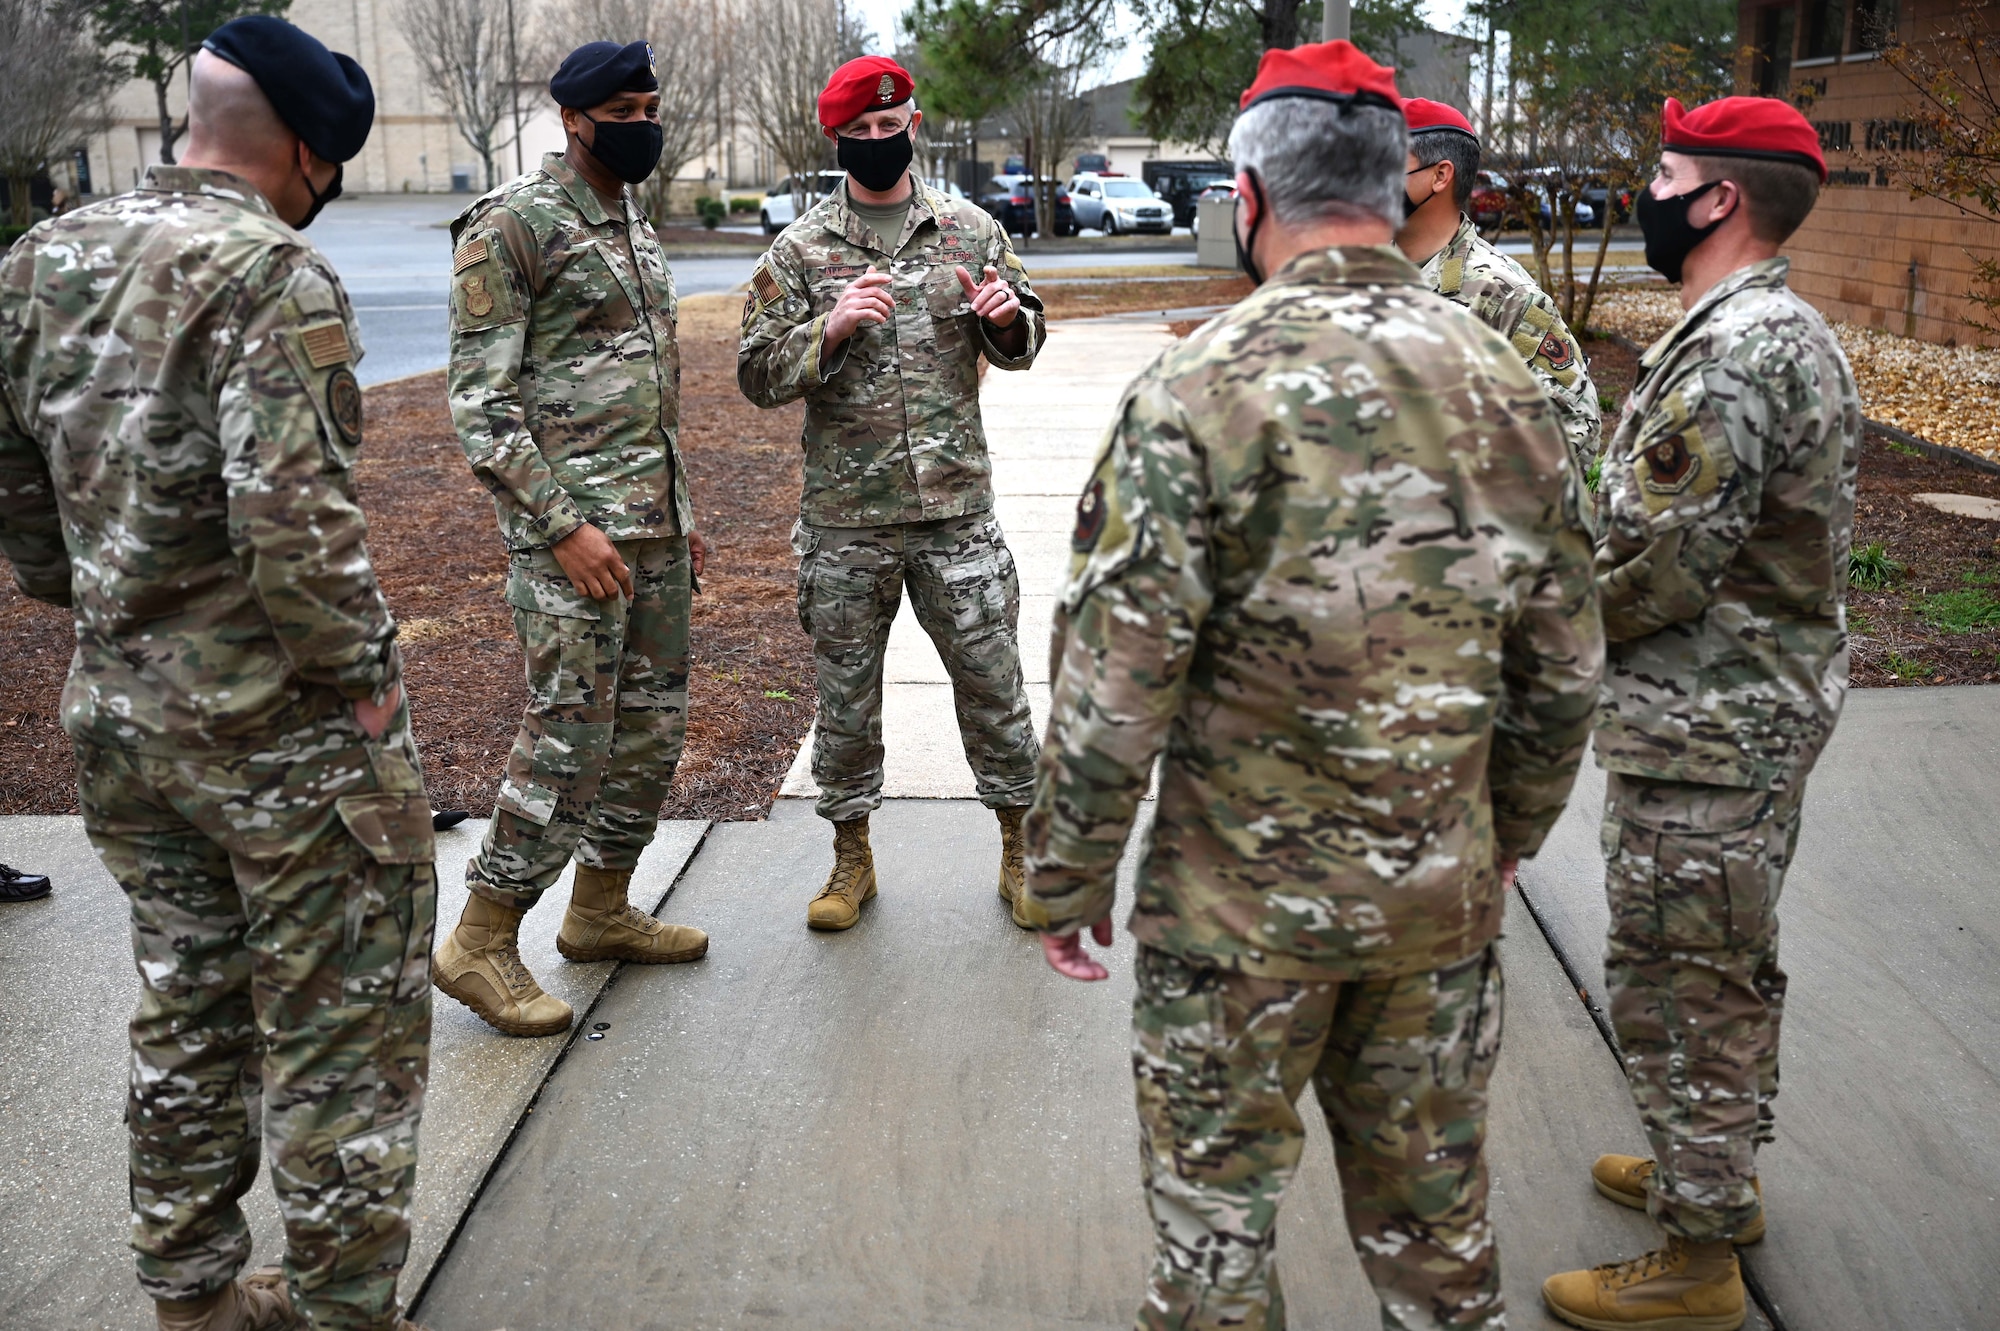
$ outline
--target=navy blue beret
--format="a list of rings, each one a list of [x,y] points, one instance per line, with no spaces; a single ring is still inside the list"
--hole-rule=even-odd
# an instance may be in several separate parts
[[[560,106],[587,111],[623,91],[651,92],[659,88],[651,45],[643,40],[622,46],[614,42],[601,41],[584,44],[569,54],[549,82],[549,93]]]
[[[203,43],[205,49],[250,74],[280,117],[321,160],[340,164],[358,155],[372,127],[376,103],[370,82],[363,68],[348,55],[332,52],[314,37],[288,22],[264,14],[236,18],[216,29]]]

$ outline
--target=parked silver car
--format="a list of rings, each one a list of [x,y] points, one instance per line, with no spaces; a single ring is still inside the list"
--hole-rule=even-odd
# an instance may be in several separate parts
[[[768,189],[760,207],[760,221],[765,234],[775,235],[796,219],[798,214],[793,195],[794,178],[789,176]],[[805,177],[806,208],[840,188],[846,174],[842,171],[823,171],[812,177]],[[930,178],[926,182],[930,187],[953,197],[962,199],[967,197],[957,184],[942,178]]]
[[[1109,235],[1136,232],[1171,233],[1173,225],[1172,206],[1139,179],[1084,173],[1072,178],[1068,186],[1076,227],[1100,230]]]

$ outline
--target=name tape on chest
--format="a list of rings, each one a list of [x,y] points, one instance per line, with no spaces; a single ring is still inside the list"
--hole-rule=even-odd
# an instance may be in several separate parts
[[[460,247],[454,254],[453,267],[454,276],[467,268],[484,261],[489,257],[488,240],[483,236],[475,239]]]
[[[335,321],[314,325],[300,330],[300,339],[312,368],[319,369],[350,362],[353,358],[345,324]]]

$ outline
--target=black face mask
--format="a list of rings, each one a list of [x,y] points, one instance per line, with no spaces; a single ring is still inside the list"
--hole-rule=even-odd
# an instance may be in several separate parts
[[[295,229],[302,230],[308,227],[316,218],[327,204],[340,197],[343,191],[344,164],[336,164],[336,172],[330,185],[324,193],[315,190],[309,174],[301,173],[312,201],[308,211],[302,219],[295,224]]]
[[[1720,181],[1710,181],[1691,191],[1663,199],[1655,198],[1650,188],[1640,189],[1634,209],[1645,240],[1646,263],[1673,283],[1681,282],[1685,259],[1726,217],[1702,227],[1692,226],[1688,220],[1691,204],[1712,189]]]
[[[898,184],[914,159],[914,145],[909,129],[881,138],[864,138],[836,137],[837,164],[861,186],[873,192],[886,192]]]
[[[663,128],[659,123],[644,118],[630,121],[590,121],[594,127],[594,141],[586,145],[587,150],[613,175],[631,184],[637,184],[649,177],[657,166],[663,150]]]
[[[1412,200],[1408,193],[1407,182],[1410,176],[1430,171],[1432,167],[1419,167],[1414,171],[1406,172],[1406,183],[1403,201],[1404,205],[1404,216],[1405,220],[1411,217],[1432,197],[1428,195],[1422,201]]]
[[[1258,205],[1258,217],[1250,226],[1247,237],[1238,233],[1232,221],[1232,231],[1236,246],[1236,255],[1239,268],[1259,286],[1265,280],[1253,257],[1255,238],[1258,229],[1261,225],[1268,207],[1259,178],[1255,172],[1245,170],[1244,174]],[[1241,199],[1239,194],[1239,212]]]

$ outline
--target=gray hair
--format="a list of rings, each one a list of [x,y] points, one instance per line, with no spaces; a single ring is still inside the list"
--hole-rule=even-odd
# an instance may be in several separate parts
[[[1476,140],[1454,129],[1414,133],[1411,138],[1411,151],[1421,168],[1431,167],[1442,161],[1450,161],[1454,168],[1452,191],[1454,203],[1461,211],[1467,206],[1474,188],[1482,157],[1481,145]]]
[[[1284,97],[1259,103],[1238,115],[1227,148],[1238,172],[1253,171],[1261,181],[1268,205],[1281,224],[1296,225],[1319,219],[1380,220],[1399,227],[1403,214],[1403,175],[1409,140],[1407,125],[1400,112],[1375,106],[1345,106],[1312,98]]]

